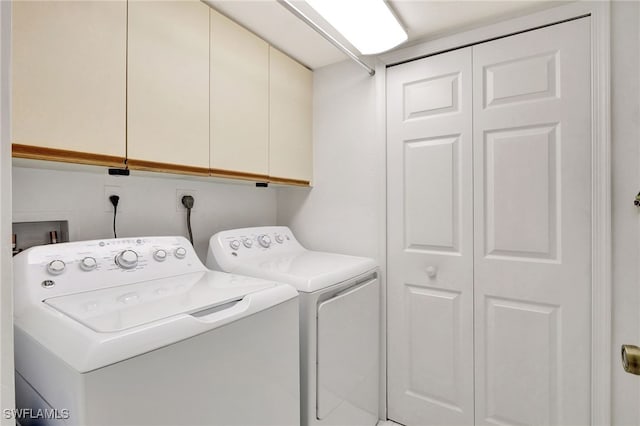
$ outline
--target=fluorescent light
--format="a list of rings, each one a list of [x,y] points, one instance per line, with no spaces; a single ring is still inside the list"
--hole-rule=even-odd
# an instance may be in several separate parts
[[[406,33],[383,0],[306,0],[308,4],[339,32],[355,47],[363,54],[367,55],[380,53],[390,49],[407,40]]]

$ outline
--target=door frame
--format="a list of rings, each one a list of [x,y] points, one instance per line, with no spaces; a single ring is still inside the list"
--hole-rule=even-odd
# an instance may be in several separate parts
[[[386,67],[444,52],[585,16],[591,16],[591,82],[592,104],[591,110],[592,162],[591,202],[592,216],[591,230],[592,234],[592,271],[591,377],[591,424],[596,425],[608,425],[611,421],[612,294],[611,154],[610,49],[610,1],[599,2],[581,1],[549,9],[419,44],[378,56],[376,66],[376,87],[381,89],[380,93],[386,93]],[[386,96],[381,94],[378,98],[378,144],[386,155]],[[387,211],[385,205],[383,221],[387,224]],[[381,412],[387,417],[386,402]],[[386,364],[386,352],[380,360]],[[386,396],[386,383],[382,383],[384,390]],[[386,308],[382,315],[386,321]],[[386,253],[386,237],[384,243]],[[385,184],[385,199],[387,189]],[[386,293],[384,302],[386,307]]]

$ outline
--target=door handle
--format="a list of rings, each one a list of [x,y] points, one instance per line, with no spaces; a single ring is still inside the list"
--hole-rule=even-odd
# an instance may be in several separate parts
[[[621,350],[621,354],[623,367],[625,371],[631,374],[640,375],[640,349],[638,346],[630,345],[622,345]]]
[[[429,278],[434,278],[436,277],[438,272],[438,268],[434,266],[428,266],[425,270],[426,273]]]

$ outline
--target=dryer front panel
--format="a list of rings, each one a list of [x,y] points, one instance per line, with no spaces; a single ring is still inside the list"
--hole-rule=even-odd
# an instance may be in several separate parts
[[[317,324],[317,373],[316,416],[319,421],[325,419],[335,412],[356,410],[369,413],[377,419],[378,405],[380,314],[380,294],[379,279],[375,279],[350,287],[318,305]]]

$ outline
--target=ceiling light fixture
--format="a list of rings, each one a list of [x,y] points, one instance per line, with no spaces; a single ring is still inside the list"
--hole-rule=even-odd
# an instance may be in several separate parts
[[[306,0],[307,3],[364,55],[369,55],[383,52],[397,46],[407,40],[407,34],[389,8],[384,0]]]

